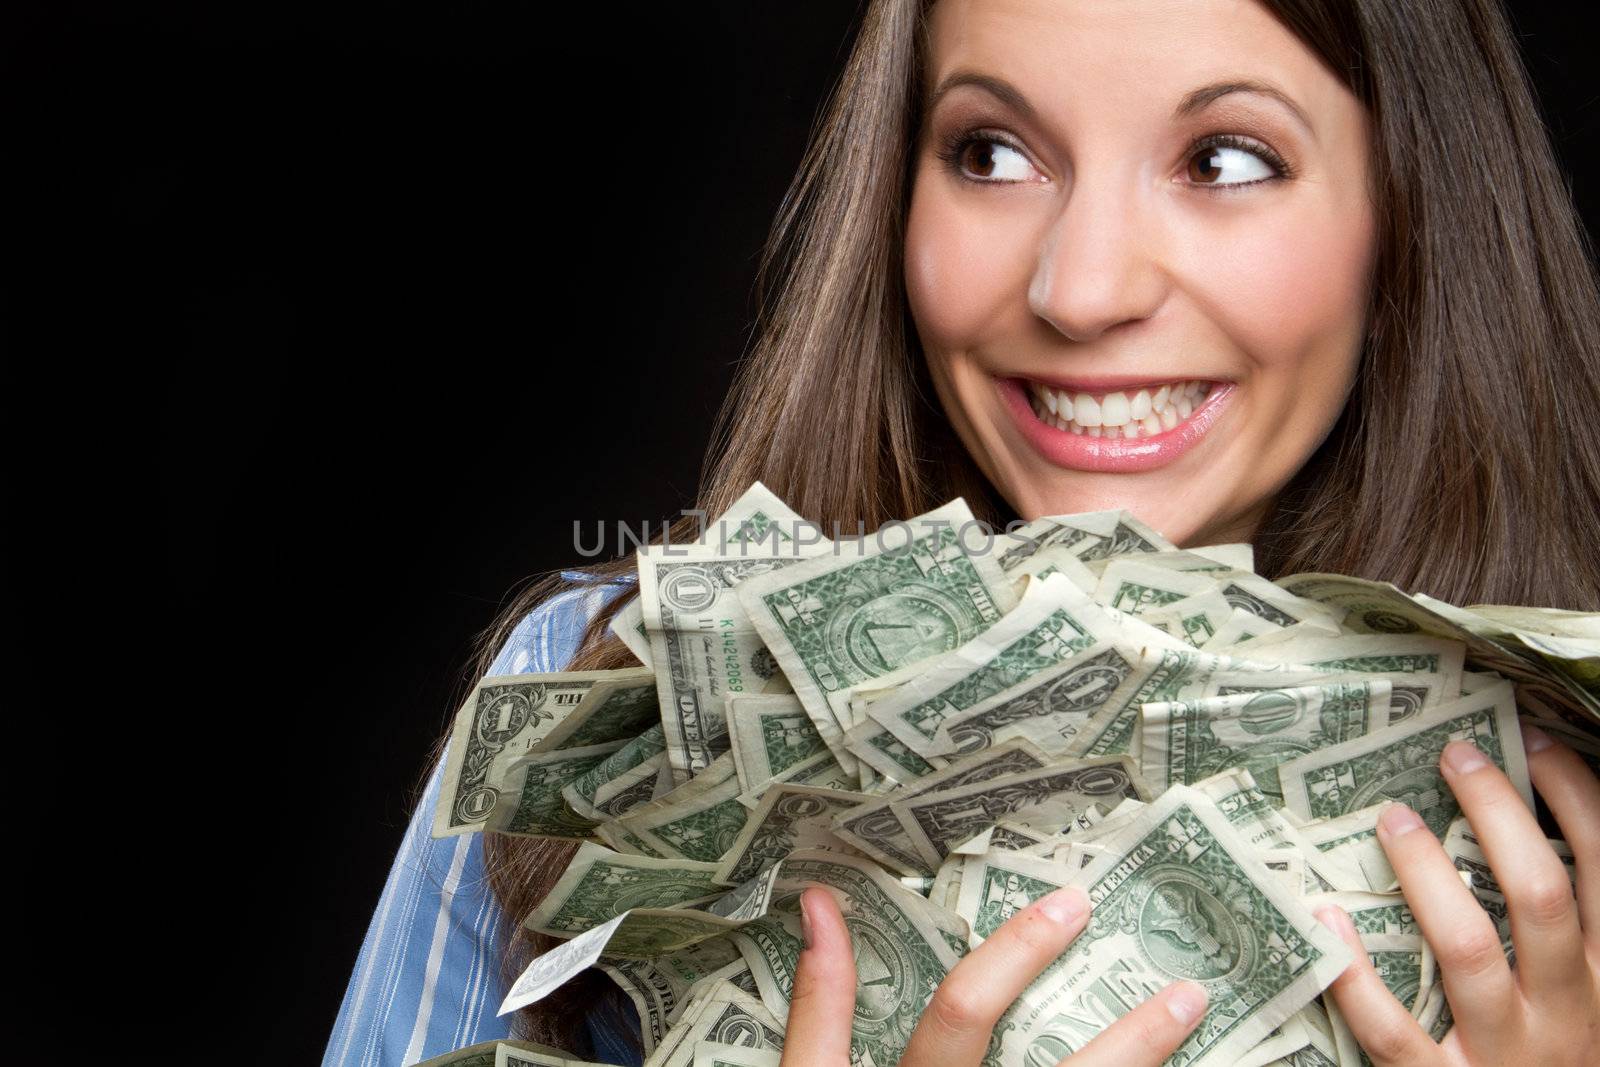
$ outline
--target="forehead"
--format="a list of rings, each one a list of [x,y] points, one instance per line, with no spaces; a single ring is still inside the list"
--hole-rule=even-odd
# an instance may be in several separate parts
[[[976,71],[997,75],[1016,85],[1041,112],[1074,124],[1110,118],[1123,123],[1148,117],[1165,122],[1177,102],[1189,89],[1220,80],[1254,79],[1277,85],[1309,112],[1329,113],[1357,102],[1315,54],[1256,0],[936,0],[929,14],[928,89],[955,71]]]

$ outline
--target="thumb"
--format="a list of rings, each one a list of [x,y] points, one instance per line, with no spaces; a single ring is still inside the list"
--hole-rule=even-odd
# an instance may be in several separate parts
[[[780,1067],[844,1067],[849,1059],[857,980],[850,937],[835,899],[825,889],[814,887],[805,890],[800,899],[802,928],[806,946],[798,958]]]

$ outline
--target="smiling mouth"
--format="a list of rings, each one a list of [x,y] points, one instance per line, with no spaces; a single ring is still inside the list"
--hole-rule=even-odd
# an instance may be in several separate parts
[[[1156,436],[1171,430],[1188,419],[1218,383],[1206,380],[1176,380],[1153,387],[1097,393],[1069,391],[1037,381],[1022,379],[1033,412],[1042,422],[1063,431],[1092,437],[1133,439]]]

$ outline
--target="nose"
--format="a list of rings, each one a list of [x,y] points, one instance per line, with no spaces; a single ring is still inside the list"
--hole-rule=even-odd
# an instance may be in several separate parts
[[[1076,342],[1090,342],[1117,325],[1150,317],[1158,308],[1167,288],[1167,278],[1160,262],[1158,220],[1152,205],[1141,200],[1135,184],[1113,174],[1089,175],[1085,169],[1068,193],[1064,206],[1044,234],[1028,293],[1031,310],[1063,335]]]

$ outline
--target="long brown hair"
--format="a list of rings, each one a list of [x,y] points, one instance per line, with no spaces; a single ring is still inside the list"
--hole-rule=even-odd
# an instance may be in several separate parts
[[[1304,571],[1331,571],[1385,580],[1456,603],[1513,603],[1600,610],[1600,431],[1593,416],[1600,411],[1600,299],[1592,257],[1499,0],[1265,0],[1267,7],[1342,79],[1370,111],[1380,238],[1359,381],[1332,433],[1282,493],[1255,539],[1257,567],[1268,578]],[[772,228],[759,266],[755,339],[720,412],[695,505],[713,517],[759,479],[807,519],[852,531],[924,512],[958,495],[996,528],[1014,516],[959,444],[934,395],[904,295],[901,254],[926,69],[926,0],[869,0],[852,51]],[[566,864],[570,845],[491,834],[484,841],[489,880],[512,925],[539,901]],[[519,1015],[519,1030],[575,1051],[588,1050],[582,1015],[602,987],[579,983]],[[551,572],[516,593],[478,642],[471,680],[482,675],[517,621],[564,584]],[[623,596],[590,621],[571,669],[617,668],[635,660],[604,627]],[[508,977],[549,944],[519,928],[505,951]],[[587,568],[600,577],[629,573],[632,557]],[[679,544],[693,537],[692,520],[680,519],[669,534]]]

